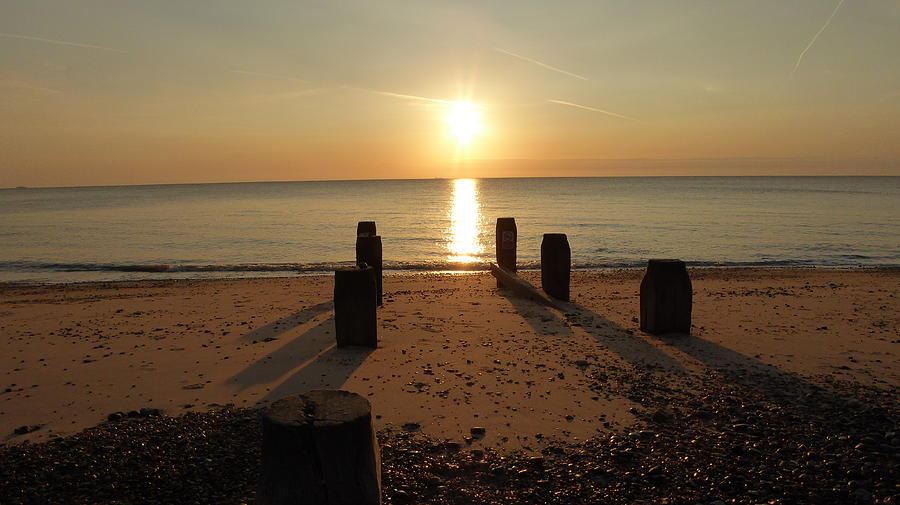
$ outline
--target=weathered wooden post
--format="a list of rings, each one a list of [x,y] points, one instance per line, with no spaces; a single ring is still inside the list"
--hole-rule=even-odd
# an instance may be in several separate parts
[[[356,242],[356,258],[357,266],[367,265],[373,269],[376,281],[377,303],[379,306],[383,305],[382,300],[382,242],[380,236],[358,236]]]
[[[570,297],[571,252],[566,234],[557,233],[543,234],[541,246],[541,280],[543,290],[549,295],[560,300],[569,301]]]
[[[641,329],[653,334],[676,333],[690,334],[692,303],[692,288],[691,281],[683,261],[675,259],[650,259],[640,287],[640,321]]]
[[[336,343],[338,347],[354,346],[377,347],[377,318],[376,309],[377,297],[374,270],[370,267],[363,268],[348,268],[335,270],[334,291],[334,313],[336,336]]]
[[[373,221],[359,221],[357,228],[357,237],[362,237],[373,236],[377,235],[376,228],[376,223]]]
[[[273,403],[263,414],[262,468],[255,502],[261,505],[379,505],[381,501],[380,455],[372,424],[371,407],[368,401],[358,394],[339,390],[316,390],[300,395],[288,396]]]
[[[496,227],[496,257],[498,266],[512,272],[516,272],[516,260],[517,228],[514,218],[497,218]],[[502,283],[498,279],[497,284],[498,288],[502,287]]]

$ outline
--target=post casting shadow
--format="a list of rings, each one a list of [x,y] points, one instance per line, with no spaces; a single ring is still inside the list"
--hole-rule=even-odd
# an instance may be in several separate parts
[[[334,343],[334,319],[333,315],[250,365],[245,369],[228,380],[238,385],[240,389],[245,389],[253,385],[259,384],[272,383],[291,370],[315,357]]]
[[[553,312],[546,306],[529,299],[519,296],[511,290],[502,288],[497,291],[499,295],[505,298],[532,329],[538,334],[552,336],[571,336],[572,332],[571,328]]]
[[[585,307],[573,302],[558,301],[563,310],[564,318],[560,318],[558,314],[542,304],[518,296],[509,289],[500,289],[497,293],[505,297],[535,332],[544,335],[567,336],[574,335],[569,323],[577,325],[607,348],[635,366],[646,369],[659,369],[683,372],[684,368],[678,361],[647,341]]]
[[[772,404],[837,432],[853,433],[863,429],[871,431],[889,430],[896,426],[896,404],[891,401],[893,393],[877,393],[871,397],[872,389],[864,396],[859,396],[863,391],[854,387],[843,389],[836,383],[836,390],[815,384],[797,373],[784,370],[776,366],[764,363],[723,346],[693,335],[683,335],[674,337],[661,336],[663,341],[687,354],[727,377],[731,383],[743,386],[761,395]]]
[[[783,405],[801,406],[816,409],[822,399],[816,397],[823,394],[836,401],[846,402],[848,399],[812,383],[797,374],[746,356],[731,349],[694,335],[661,335],[660,340],[669,346],[675,348],[727,376],[735,383],[750,387],[763,394],[771,400]]]
[[[276,387],[263,398],[262,402],[271,402],[286,396],[316,389],[339,389],[353,374],[374,350],[370,348],[356,347],[338,348],[332,344],[332,346],[309,362]]]
[[[539,333],[545,333],[546,318],[551,317],[561,324],[581,328],[605,347],[640,370],[658,373],[663,401],[676,401],[678,396],[666,399],[674,387],[695,387],[706,396],[693,398],[690,390],[685,390],[679,403],[686,399],[690,415],[698,412],[698,419],[710,419],[706,405],[716,405],[712,422],[736,423],[742,426],[759,416],[781,422],[805,426],[817,433],[842,433],[854,435],[890,432],[896,427],[896,392],[826,377],[821,381],[751,358],[729,348],[694,335],[684,334],[651,335],[628,330],[586,307],[576,303],[560,303],[562,315],[532,301],[501,291],[524,319]],[[619,378],[640,389],[653,389],[656,381],[645,383],[626,373]],[[684,357],[702,365],[703,370],[690,373],[686,367]],[[645,392],[635,390],[634,401],[644,404]],[[686,378],[688,382],[667,382],[677,374]]]
[[[245,342],[262,341],[268,338],[275,338],[284,333],[311,320],[318,315],[322,313],[333,309],[333,300],[327,300],[275,321],[253,330],[240,337],[240,340]]]
[[[572,319],[580,325],[584,331],[593,337],[604,346],[630,363],[640,368],[676,372],[685,372],[684,367],[675,358],[664,352],[646,340],[642,336],[624,328],[586,307],[574,302],[570,302]]]

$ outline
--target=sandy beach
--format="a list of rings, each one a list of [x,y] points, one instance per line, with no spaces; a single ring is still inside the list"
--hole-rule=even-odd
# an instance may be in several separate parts
[[[692,269],[695,298],[692,336],[659,338],[640,332],[637,317],[640,270],[586,271],[574,273],[572,303],[562,312],[496,290],[493,278],[486,273],[393,275],[385,278],[385,306],[379,310],[379,348],[374,350],[334,348],[331,277],[14,286],[0,287],[0,325],[5,352],[0,359],[0,424],[5,443],[35,442],[76,432],[104,421],[112,413],[154,408],[169,416],[230,404],[247,408],[310,389],[339,388],[361,393],[372,402],[378,428],[419,431],[433,438],[479,447],[536,451],[552,440],[578,441],[601,433],[627,430],[639,422],[633,412],[643,409],[634,387],[647,374],[673,379],[704,374],[707,369],[765,371],[800,385],[826,386],[835,381],[849,381],[896,393],[900,375],[897,346],[900,341],[900,272],[893,270],[781,269]],[[472,441],[470,428],[485,427],[487,436]],[[19,426],[41,426],[32,433],[17,435],[12,431]],[[539,286],[539,272],[523,272],[523,276]],[[599,388],[593,372],[600,368],[606,380]]]
[[[12,503],[253,503],[260,464],[260,407],[284,396],[318,388],[341,388],[359,393],[370,400],[381,445],[384,503],[485,504],[530,503],[776,503],[895,503],[900,423],[898,415],[899,271],[895,269],[712,269],[691,269],[694,295],[692,335],[651,336],[638,329],[638,293],[642,270],[576,271],[572,277],[572,302],[554,310],[498,289],[489,273],[392,275],[385,278],[385,306],[379,310],[378,349],[335,348],[331,277],[78,284],[0,287],[0,325],[3,341],[0,417],[4,444],[0,449],[0,501]],[[521,274],[538,285],[539,271]]]

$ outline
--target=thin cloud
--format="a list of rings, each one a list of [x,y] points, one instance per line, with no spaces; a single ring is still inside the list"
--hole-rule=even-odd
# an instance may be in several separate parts
[[[824,24],[812,38],[808,44],[800,54],[790,75],[793,76],[799,67],[805,54],[815,43],[817,39],[830,24],[838,11],[844,2],[844,0],[839,0],[837,4]]]
[[[347,88],[391,97],[417,101],[423,101],[431,103],[450,104],[455,103],[452,101],[432,98],[420,96],[404,94],[372,89],[347,86]]]
[[[13,80],[6,80],[0,79],[0,88],[11,89],[18,89],[48,94],[60,94],[64,92],[57,89],[35,86],[29,84],[24,82]]]
[[[303,98],[320,95],[328,92],[329,88],[310,88],[308,89],[304,89],[284,92],[280,93],[262,94],[254,96],[253,99],[265,102],[270,102],[282,100],[290,100]]]
[[[631,117],[609,111],[604,110],[592,107],[570,102],[559,100],[551,99],[546,101],[557,104],[581,109],[600,113],[619,118],[632,121],[638,122],[642,122],[641,120]]]
[[[102,46],[50,39],[18,34],[0,33],[0,37],[26,40],[35,41],[52,44],[76,47],[102,50],[121,53],[126,53],[126,51],[118,49]]]
[[[264,77],[278,79],[297,81],[304,82],[309,82],[303,79],[294,77],[266,73],[253,71],[239,70],[230,70],[227,72],[238,74],[254,76],[259,77]]]
[[[589,80],[587,77],[558,68],[534,59],[496,47],[492,48],[498,52],[523,60],[550,70],[556,72],[586,81]]]

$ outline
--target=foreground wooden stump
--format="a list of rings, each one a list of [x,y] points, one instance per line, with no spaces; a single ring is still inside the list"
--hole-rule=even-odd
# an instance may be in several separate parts
[[[692,286],[684,261],[673,259],[650,259],[640,287],[640,321],[641,329],[652,334],[675,333],[673,332],[690,334],[692,303]]]
[[[496,258],[498,266],[510,272],[516,273],[517,247],[517,227],[514,218],[497,218],[496,225]],[[503,287],[499,279],[496,284],[498,288]]]
[[[565,234],[544,234],[541,246],[541,282],[543,290],[552,297],[565,301],[570,301],[571,250]]]
[[[365,265],[371,267],[374,271],[376,284],[377,302],[379,306],[383,305],[382,300],[383,271],[382,268],[382,242],[380,236],[358,236],[356,243],[356,258],[357,266],[361,266]]]
[[[335,271],[334,290],[334,311],[336,342],[338,347],[354,346],[377,347],[377,316],[376,312],[377,296],[375,274],[372,267],[339,269]]]
[[[265,505],[380,505],[380,456],[372,424],[370,403],[358,394],[337,390],[317,390],[301,395],[290,396],[274,402],[263,415],[262,466],[256,504]]]

